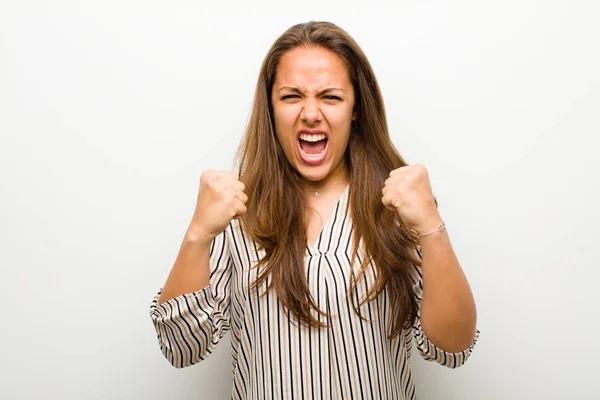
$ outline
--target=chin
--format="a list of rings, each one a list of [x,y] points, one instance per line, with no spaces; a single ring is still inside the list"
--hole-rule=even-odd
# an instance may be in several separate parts
[[[300,167],[296,169],[303,178],[309,181],[318,182],[324,179],[332,172],[329,164],[325,164],[327,165],[313,166],[300,165]]]

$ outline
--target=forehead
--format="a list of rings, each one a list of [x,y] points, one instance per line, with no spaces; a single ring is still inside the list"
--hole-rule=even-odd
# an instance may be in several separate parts
[[[328,50],[318,47],[298,47],[287,52],[281,59],[277,67],[275,86],[297,86],[301,88],[318,89],[322,87],[331,85],[350,86],[349,78],[347,69],[342,59],[334,53]]]

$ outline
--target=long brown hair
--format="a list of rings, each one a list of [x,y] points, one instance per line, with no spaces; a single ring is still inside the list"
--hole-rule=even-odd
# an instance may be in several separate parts
[[[281,35],[271,47],[263,62],[258,79],[251,115],[238,153],[240,178],[246,186],[248,212],[240,219],[241,226],[266,254],[256,266],[264,266],[251,288],[258,288],[271,274],[271,281],[268,290],[273,286],[282,304],[303,324],[312,327],[327,326],[311,315],[311,308],[326,316],[314,302],[306,281],[304,262],[307,239],[306,204],[299,173],[291,166],[276,138],[271,95],[278,64],[285,53],[299,46],[318,46],[337,54],[346,65],[355,93],[355,108],[359,117],[353,122],[345,157],[349,182],[349,206],[354,225],[354,260],[361,240],[365,253],[357,278],[352,273],[348,296],[354,289],[371,261],[376,267],[376,280],[361,303],[374,300],[387,286],[393,315],[390,338],[399,334],[403,327],[410,327],[416,316],[417,304],[409,272],[410,264],[422,265],[414,250],[418,242],[395,212],[387,210],[381,202],[381,191],[391,171],[407,164],[396,150],[389,137],[383,99],[370,63],[356,42],[343,30],[331,22],[311,22],[294,25]],[[360,316],[354,296],[351,296],[355,311]]]

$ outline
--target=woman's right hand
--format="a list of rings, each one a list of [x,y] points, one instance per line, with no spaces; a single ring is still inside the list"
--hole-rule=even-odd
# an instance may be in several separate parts
[[[245,204],[248,199],[246,195],[243,191],[245,186],[239,179],[238,175],[229,171],[218,171],[210,170],[204,172],[201,176],[196,208],[187,234],[197,240],[210,241],[224,231],[228,224],[235,218],[237,218],[246,212],[246,208]]]

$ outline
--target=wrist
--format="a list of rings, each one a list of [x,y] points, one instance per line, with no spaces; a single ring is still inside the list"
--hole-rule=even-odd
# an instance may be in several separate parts
[[[417,225],[413,226],[412,230],[416,232],[418,235],[422,235],[428,233],[438,230],[440,226],[444,222],[439,214],[429,218],[421,223]]]
[[[214,238],[213,236],[209,234],[199,226],[190,225],[188,229],[185,234],[184,241],[199,244],[210,244]]]

